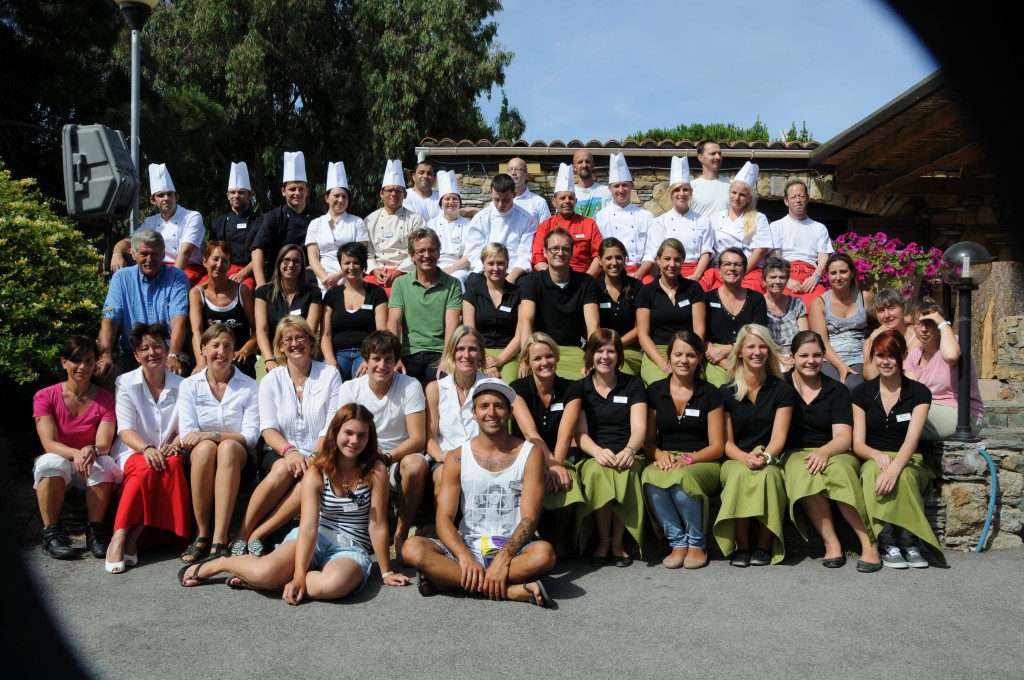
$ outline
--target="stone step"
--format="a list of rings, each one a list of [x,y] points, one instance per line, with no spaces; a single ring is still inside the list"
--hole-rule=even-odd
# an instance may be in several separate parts
[[[997,400],[985,402],[984,406],[985,410],[984,421],[985,428],[1024,428],[1024,403],[1011,401]]]

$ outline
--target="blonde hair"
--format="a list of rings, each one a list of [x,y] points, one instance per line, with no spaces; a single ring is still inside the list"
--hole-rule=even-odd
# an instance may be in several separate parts
[[[756,232],[757,226],[757,213],[756,208],[757,200],[757,196],[752,187],[742,180],[734,180],[731,186],[736,184],[740,184],[747,188],[751,198],[745,207],[742,214],[743,220],[744,242],[749,244],[752,240]]]
[[[522,348],[519,357],[519,364],[525,368],[527,376],[532,373],[529,363],[529,352],[531,347],[536,344],[545,344],[552,350],[557,364],[560,358],[560,352],[556,342],[549,334],[542,332],[534,332],[529,335],[522,344]]]
[[[279,365],[283,366],[286,362],[286,357],[281,349],[284,333],[291,328],[297,328],[305,334],[310,345],[309,350],[311,357],[316,358],[316,349],[318,345],[315,335],[306,320],[300,316],[293,316],[289,315],[281,318],[276,327],[274,335],[273,344],[274,359]]]
[[[453,373],[455,368],[455,359],[456,349],[459,343],[466,335],[470,335],[475,338],[479,348],[482,362],[485,349],[485,343],[484,339],[477,329],[464,325],[460,325],[454,331],[444,349],[441,364],[441,369],[447,373]],[[479,371],[480,363],[477,368]]]
[[[482,263],[498,254],[503,255],[507,263],[510,261],[510,256],[508,248],[502,243],[494,242],[488,244],[483,247],[480,253],[480,262]]]
[[[770,329],[758,324],[747,324],[742,327],[739,332],[727,359],[729,383],[734,384],[736,400],[741,400],[746,396],[747,388],[745,369],[742,362],[739,358],[739,354],[749,335],[755,335],[767,345],[770,355],[766,363],[767,372],[777,378],[782,380],[782,374],[780,369],[781,361],[781,353],[780,349],[771,336]]]

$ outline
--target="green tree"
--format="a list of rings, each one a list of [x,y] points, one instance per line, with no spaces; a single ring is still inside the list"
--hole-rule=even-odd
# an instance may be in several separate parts
[[[639,131],[632,135],[633,139],[641,140],[646,139],[683,141],[687,140],[695,142],[706,139],[731,142],[738,141],[771,141],[771,136],[767,127],[758,115],[753,125],[748,129],[732,123],[723,124],[719,123],[704,124],[698,123],[688,124],[682,124],[673,128],[657,128],[646,131]],[[802,141],[810,141],[811,136],[806,127],[806,122],[798,136],[794,123],[787,138]]]
[[[525,131],[526,124],[524,119],[517,108],[510,106],[504,90],[502,90],[502,105],[495,123],[495,127],[497,131],[497,137],[511,141],[519,140]]]

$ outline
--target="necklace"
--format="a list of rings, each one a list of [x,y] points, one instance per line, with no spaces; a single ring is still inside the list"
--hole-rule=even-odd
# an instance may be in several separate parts
[[[70,381],[66,381],[64,385],[74,397],[76,401],[80,402],[84,402],[86,393],[90,390],[91,384],[87,384],[86,388],[81,392],[76,392],[72,386],[70,385]]]

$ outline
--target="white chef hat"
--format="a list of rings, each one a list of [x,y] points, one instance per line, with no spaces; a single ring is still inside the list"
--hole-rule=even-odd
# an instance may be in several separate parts
[[[690,184],[691,180],[690,172],[687,157],[671,157],[671,162],[669,186],[669,190],[680,184]]]
[[[303,151],[296,152],[284,152],[284,163],[282,183],[295,182],[307,182],[307,178]]]
[[[234,189],[243,189],[248,191],[252,190],[246,162],[232,163],[230,167],[227,190],[230,191]]]
[[[405,189],[406,185],[401,160],[389,160],[387,162],[382,181],[382,187],[393,186],[399,186]]]
[[[461,196],[460,188],[457,182],[456,172],[452,170],[446,171],[442,170],[437,173],[437,179],[438,193],[441,198],[449,194],[455,194]]]
[[[608,183],[611,184],[622,182],[631,182],[633,181],[624,153],[614,154],[610,154],[609,176]]]
[[[165,164],[149,164],[150,197],[158,193],[167,191],[172,192],[176,192],[173,182]]]
[[[561,163],[559,167],[554,189],[554,193],[565,192],[570,192],[575,193],[575,183],[573,166]]]
[[[741,181],[747,184],[750,188],[752,192],[756,190],[756,183],[759,171],[759,166],[747,160],[734,177],[733,181]]]
[[[340,162],[329,162],[327,171],[326,192],[330,192],[333,188],[340,188],[349,189],[347,175],[344,163]]]

